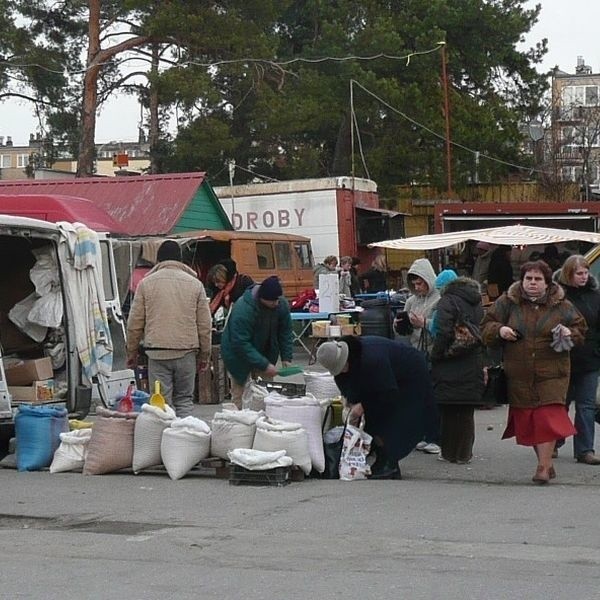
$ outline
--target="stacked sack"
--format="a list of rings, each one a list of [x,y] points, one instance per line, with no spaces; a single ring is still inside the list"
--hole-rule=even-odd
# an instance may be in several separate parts
[[[146,403],[142,405],[140,413],[135,422],[134,433],[134,449],[132,463],[132,469],[135,474],[139,473],[142,469],[153,467],[161,464],[161,442],[163,435],[163,431],[169,427],[176,417],[175,411],[167,404],[164,409]]]
[[[71,471],[80,471],[84,466],[88,448],[92,433],[92,429],[89,427],[85,428],[78,428],[68,432],[60,433],[60,444],[54,454],[54,457],[50,466],[50,473],[57,473]]]
[[[285,422],[297,424],[306,432],[307,448],[312,468],[319,473],[323,473],[325,466],[322,431],[324,413],[330,403],[329,399],[320,400],[308,394],[302,397],[292,398],[284,396],[272,391],[265,399],[266,413],[269,418]],[[292,455],[289,451],[288,455]]]
[[[248,410],[224,410],[214,414],[212,422],[211,447],[211,456],[218,457],[228,461],[228,451],[241,448],[249,449],[253,447],[257,420],[264,413]]]
[[[272,452],[285,451],[286,455],[292,459],[292,463],[300,468],[307,475],[311,473],[312,463],[309,448],[309,438],[306,430],[300,423],[289,422],[261,415],[256,422],[256,432],[252,449],[266,452]]]
[[[83,470],[83,475],[96,475],[109,473],[132,467],[134,448],[134,436],[135,422],[138,416],[137,412],[120,412],[98,407],[96,412],[97,416],[89,443]]]
[[[66,409],[53,406],[20,405],[15,418],[16,456],[17,470],[22,471],[31,471],[43,469],[50,466],[55,452],[60,444],[60,434],[69,431],[68,414]]]
[[[190,416],[173,420],[168,428],[164,429],[160,446],[160,454],[164,465],[171,479],[176,480],[182,478],[200,461],[210,456],[211,438],[211,430],[207,423],[195,417]]]

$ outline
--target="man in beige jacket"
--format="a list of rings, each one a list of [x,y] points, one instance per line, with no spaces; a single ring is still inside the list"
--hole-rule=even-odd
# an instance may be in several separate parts
[[[127,349],[128,365],[132,367],[137,364],[139,344],[143,340],[148,359],[149,382],[152,390],[157,379],[161,384],[161,392],[165,399],[175,410],[178,417],[186,417],[192,413],[195,378],[197,371],[206,371],[210,356],[212,324],[208,300],[203,286],[192,269],[181,263],[181,250],[176,241],[168,240],[161,244],[157,256],[157,264],[138,285],[127,322]]]

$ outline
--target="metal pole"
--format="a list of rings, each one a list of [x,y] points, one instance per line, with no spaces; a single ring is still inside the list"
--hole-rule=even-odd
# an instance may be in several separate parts
[[[447,192],[449,197],[453,196],[452,185],[451,138],[450,135],[450,113],[448,87],[446,49],[445,41],[441,47],[442,67],[442,82],[444,97],[445,134],[446,150],[446,163],[447,185]]]
[[[350,106],[351,144],[351,175],[354,181],[355,174],[354,153],[354,114],[353,91],[353,80],[350,80]]]

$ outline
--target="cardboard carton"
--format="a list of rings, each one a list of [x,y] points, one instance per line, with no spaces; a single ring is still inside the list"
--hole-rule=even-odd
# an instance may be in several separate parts
[[[12,397],[12,402],[19,402],[38,403],[49,402],[53,400],[54,388],[54,380],[52,379],[41,381],[35,381],[29,386],[9,386],[8,389]]]
[[[9,386],[30,386],[33,382],[47,380],[53,378],[53,372],[51,359],[46,357],[45,358],[35,359],[23,360],[15,364],[5,366],[5,371],[6,381]]]

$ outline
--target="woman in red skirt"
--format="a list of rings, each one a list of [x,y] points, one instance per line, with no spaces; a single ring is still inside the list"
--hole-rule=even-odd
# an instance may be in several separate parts
[[[532,481],[543,484],[556,477],[552,456],[556,440],[573,435],[577,432],[564,409],[570,374],[569,345],[582,343],[587,326],[583,317],[565,297],[565,293],[560,286],[552,281],[552,271],[543,260],[525,263],[521,268],[520,277],[490,308],[482,322],[482,336],[487,345],[502,344],[504,369],[507,377],[509,405],[508,422],[502,439],[516,437],[517,444],[534,447],[538,465]]]

